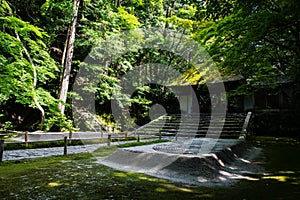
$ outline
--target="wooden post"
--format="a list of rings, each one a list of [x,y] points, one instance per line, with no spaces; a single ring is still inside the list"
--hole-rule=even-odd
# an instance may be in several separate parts
[[[72,142],[72,138],[73,134],[71,130],[69,133],[69,143],[71,146]]]
[[[26,131],[25,134],[25,142],[27,148],[28,146],[28,131]]]
[[[0,162],[2,162],[4,149],[4,140],[0,140]]]
[[[109,147],[111,143],[111,135],[109,133],[108,138],[108,140],[107,143]]]
[[[64,139],[64,155],[67,155],[67,136],[65,136]]]

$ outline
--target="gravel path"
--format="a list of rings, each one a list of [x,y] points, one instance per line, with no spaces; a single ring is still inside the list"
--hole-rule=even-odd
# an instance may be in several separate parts
[[[4,150],[3,157],[2,161],[9,160],[15,160],[35,158],[44,157],[49,157],[59,155],[63,155],[64,151],[64,147],[52,147],[50,148],[24,149],[20,150]],[[30,142],[39,141],[48,141],[63,140],[64,136],[69,136],[69,133],[54,132],[48,133],[41,133],[37,132],[35,133],[29,133],[28,138]],[[73,146],[68,146],[67,150],[68,154],[91,153],[97,149],[103,146],[107,146],[107,143],[103,143],[101,144],[89,144]],[[104,137],[102,138],[107,138],[110,133],[114,138],[115,134],[106,132],[101,136],[101,133],[89,132],[74,132],[72,138],[75,139],[92,139],[99,138]],[[18,137],[12,139],[17,141],[24,142],[25,134],[23,134]],[[115,145],[127,143],[127,140],[122,142],[112,142],[111,145]],[[150,141],[151,139],[145,139],[142,141]],[[129,143],[133,141],[128,141]]]
[[[4,151],[3,156],[3,161],[8,160],[12,160],[27,159],[43,157],[49,157],[59,155],[63,155],[64,151],[64,147],[52,147],[50,148],[44,148],[30,149],[14,150],[10,150]],[[99,144],[91,144],[72,146],[68,146],[67,151],[68,154],[89,153],[91,153],[97,149],[103,146],[107,146],[107,143],[103,143]],[[126,143],[126,141],[122,141],[124,142],[112,142],[111,145],[117,145]]]
[[[51,148],[42,148],[34,149],[16,150],[12,150],[4,151],[3,156],[3,161],[8,160],[15,160],[31,158],[46,157],[54,156],[59,155],[63,155],[64,151],[64,147],[53,147]],[[105,144],[94,144],[90,145],[70,146],[68,146],[68,154],[74,154],[86,152],[92,152],[98,148],[104,145]]]

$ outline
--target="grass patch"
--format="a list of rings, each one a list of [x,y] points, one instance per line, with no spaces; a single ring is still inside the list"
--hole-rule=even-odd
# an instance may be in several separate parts
[[[112,199],[298,199],[300,195],[300,146],[299,141],[291,139],[271,138],[263,138],[259,137],[252,144],[263,148],[263,155],[255,161],[265,168],[265,172],[261,174],[256,174],[256,180],[243,180],[234,185],[227,187],[202,187],[178,184],[173,183],[162,179],[155,178],[141,174],[117,171],[96,163],[94,157],[90,154],[81,154],[29,160],[13,161],[6,161],[0,164],[0,190],[1,198],[6,199]],[[109,146],[98,149],[99,156],[107,156],[118,148],[115,146]]]
[[[0,162],[0,177],[3,178],[7,178],[15,176],[20,173],[22,174],[24,172],[41,168],[49,166],[53,164],[62,162],[63,161],[82,160],[91,159],[92,155],[88,153],[84,153],[80,154],[74,154],[66,156],[61,156],[63,155],[50,157],[43,158],[29,159],[25,159],[8,161]]]

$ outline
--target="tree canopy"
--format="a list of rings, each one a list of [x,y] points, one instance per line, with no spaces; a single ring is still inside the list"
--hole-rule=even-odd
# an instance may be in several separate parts
[[[293,80],[299,79],[299,69],[298,67],[300,59],[300,43],[299,32],[300,28],[299,23],[300,18],[298,10],[300,5],[299,1],[294,0],[276,1],[237,1],[231,4],[227,3],[227,1],[215,3],[214,1],[208,1],[208,17],[214,20],[213,24],[204,30],[198,31],[196,37],[206,46],[208,50],[213,56],[215,61],[220,63],[221,68],[225,69],[228,73],[237,73],[246,77],[249,82],[254,83],[268,79],[272,82],[276,76],[284,76]]]
[[[71,98],[76,75],[82,66],[86,65],[85,59],[89,56],[99,59],[97,52],[106,51],[113,47],[116,54],[124,48],[123,44],[113,40],[109,42],[110,46],[104,46],[108,39],[127,31],[152,27],[179,32],[192,38],[207,50],[223,76],[242,75],[248,83],[241,87],[240,93],[246,93],[249,88],[259,87],[261,82],[269,82],[263,87],[272,87],[277,84],[279,79],[283,77],[287,80],[299,82],[300,76],[300,2],[296,0],[256,0],[252,1],[240,0],[233,1],[225,0],[107,0],[100,1],[91,0],[1,0],[0,7],[0,111],[0,124],[12,122],[13,128],[34,130],[39,129],[45,130],[71,127],[72,113],[71,107],[72,103]],[[171,66],[184,73],[194,68],[189,62],[171,53],[157,49],[140,49],[136,48],[120,57],[98,71],[101,76],[101,80],[95,88],[88,88],[96,92],[97,112],[103,115],[111,113],[110,103],[113,91],[120,81],[121,77],[136,66],[146,63],[159,63]],[[138,90],[132,100],[134,110],[139,110],[143,116],[155,101],[150,101],[149,97],[161,96],[161,92],[165,88],[146,85]],[[163,98],[162,102],[166,103],[172,94],[167,93]],[[35,110],[33,120],[29,120],[31,109]],[[61,97],[63,89],[65,97]],[[62,112],[61,106],[66,107]],[[94,47],[100,47],[95,51]]]

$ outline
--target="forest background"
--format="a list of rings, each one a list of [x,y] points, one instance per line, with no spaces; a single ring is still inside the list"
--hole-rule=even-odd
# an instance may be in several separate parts
[[[178,0],[40,0],[0,0],[0,126],[2,130],[43,130],[48,131],[73,129],[72,104],[71,100],[72,90],[76,75],[86,58],[94,47],[114,35],[138,28],[156,27],[163,29],[170,29],[188,35],[205,48],[212,58],[223,76],[240,75],[246,80],[246,84],[242,85],[235,91],[234,95],[240,95],[264,87],[273,88],[279,85],[277,77],[282,77],[294,83],[294,98],[290,100],[293,106],[292,110],[299,113],[300,47],[300,2],[296,0]],[[100,120],[105,125],[114,123],[111,113],[110,103],[113,89],[118,83],[122,75],[140,64],[149,62],[164,63],[174,67],[183,72],[188,69],[189,64],[168,52],[160,52],[156,50],[151,49],[142,51],[130,52],[116,60],[103,70],[101,80],[94,90],[96,91],[97,113]],[[163,102],[168,102],[171,94],[162,92],[163,88],[147,86],[140,88],[132,100],[144,114],[153,103],[147,97],[151,96],[161,97]],[[116,50],[123,47],[116,42],[113,46]]]

